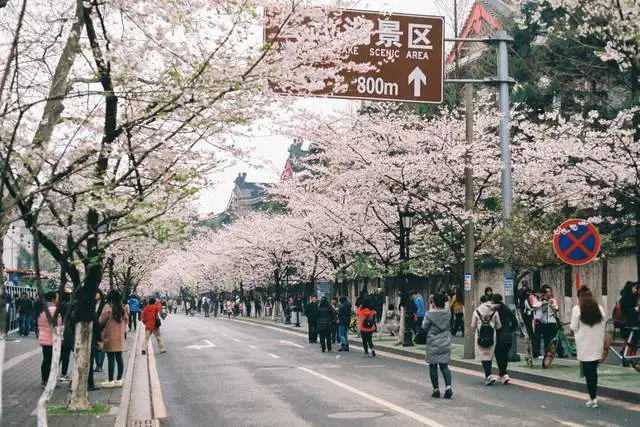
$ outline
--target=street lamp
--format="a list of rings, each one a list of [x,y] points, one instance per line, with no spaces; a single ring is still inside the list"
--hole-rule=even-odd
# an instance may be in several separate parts
[[[400,220],[400,256],[403,261],[408,261],[410,257],[410,253],[409,249],[410,243],[410,232],[413,224],[413,220],[415,213],[410,211],[409,212],[408,203],[403,210],[398,209]],[[404,303],[405,312],[404,323],[403,347],[413,346],[413,331],[412,331],[410,319],[412,319],[412,315],[409,310],[408,279],[407,274],[403,272],[402,302]]]

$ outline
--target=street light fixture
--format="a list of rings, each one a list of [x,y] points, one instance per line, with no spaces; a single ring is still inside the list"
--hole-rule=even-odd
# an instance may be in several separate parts
[[[409,247],[410,241],[410,231],[413,225],[413,221],[415,213],[409,210],[408,203],[402,211],[398,208],[398,212],[400,217],[400,256],[403,261],[408,261],[410,257]],[[413,346],[413,332],[411,326],[412,314],[408,312],[410,304],[408,304],[409,298],[408,291],[408,278],[406,273],[403,273],[402,297],[401,301],[404,305],[405,312],[404,325],[403,346],[406,347]]]

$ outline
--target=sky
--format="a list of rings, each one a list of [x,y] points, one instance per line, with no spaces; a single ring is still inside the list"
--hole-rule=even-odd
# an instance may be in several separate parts
[[[288,149],[292,141],[276,134],[266,128],[262,134],[240,142],[244,148],[250,149],[252,154],[249,163],[238,161],[212,177],[212,186],[202,191],[198,203],[198,210],[203,215],[213,214],[224,211],[227,206],[234,185],[234,181],[238,174],[243,172],[247,172],[247,182],[276,182],[280,179],[288,154]],[[357,9],[431,15],[443,15],[436,4],[436,0],[363,0],[357,5]],[[299,106],[319,111],[352,109],[358,107],[360,101],[351,101],[320,98],[318,99],[304,99],[297,102]]]

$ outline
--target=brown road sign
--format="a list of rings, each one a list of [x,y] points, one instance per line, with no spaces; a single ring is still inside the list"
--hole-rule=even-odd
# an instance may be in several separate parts
[[[372,65],[378,70],[361,73],[345,70],[339,73],[350,83],[346,92],[333,92],[330,82],[325,82],[325,89],[304,94],[296,92],[296,95],[367,100],[394,101],[424,103],[439,103],[443,102],[444,86],[444,17],[350,10],[343,10],[335,14],[343,22],[348,22],[358,17],[371,21],[373,29],[369,38],[363,44],[344,47],[347,55],[344,61]],[[274,12],[267,12],[267,26],[265,30],[265,39],[277,49],[279,44],[292,40],[291,34],[295,32],[285,27],[279,34],[274,22]]]

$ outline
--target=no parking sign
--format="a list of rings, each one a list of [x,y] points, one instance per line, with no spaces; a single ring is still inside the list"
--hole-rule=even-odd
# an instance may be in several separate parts
[[[594,225],[581,219],[571,219],[562,223],[554,232],[553,244],[555,253],[562,261],[573,266],[579,266],[587,264],[593,260],[599,253],[601,244],[599,232]],[[578,290],[580,287],[580,276],[578,270],[575,273],[575,285]]]
[[[581,219],[570,219],[561,224],[554,232],[553,246],[555,252],[560,259],[566,263],[575,266],[579,266],[587,264],[596,257],[600,250],[600,236],[598,231],[593,224],[587,222]]]

